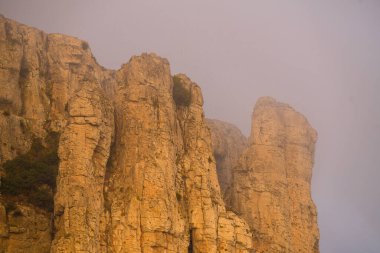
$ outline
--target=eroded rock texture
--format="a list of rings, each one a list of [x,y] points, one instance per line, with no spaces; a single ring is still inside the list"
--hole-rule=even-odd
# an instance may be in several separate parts
[[[185,197],[188,203],[189,225],[192,233],[194,252],[248,252],[251,248],[251,233],[247,224],[232,212],[226,211],[220,192],[220,188],[218,183],[214,159],[212,154],[211,137],[205,121],[202,107],[203,101],[200,88],[184,75],[178,75],[182,84],[191,94],[191,104],[187,107],[179,107],[177,113],[184,146],[182,155],[180,157],[180,164],[184,172],[183,178],[185,185]]]
[[[57,188],[54,201],[55,225],[56,232],[53,243],[52,252],[100,252],[101,246],[100,242],[104,237],[104,229],[100,226],[104,215],[104,204],[103,187],[105,179],[107,159],[108,160],[113,129],[113,110],[110,103],[99,88],[86,84],[69,100],[68,107],[69,120],[61,135],[58,153],[60,160],[59,171],[57,179]]]
[[[8,232],[2,237],[4,252],[49,252],[51,243],[53,252],[97,252],[99,241],[99,215],[102,211],[103,185],[106,164],[109,153],[113,124],[113,110],[107,98],[112,94],[113,81],[111,77],[113,73],[99,66],[92,55],[87,43],[75,38],[58,34],[46,34],[38,30],[4,18],[0,17],[0,134],[1,138],[0,153],[0,164],[17,157],[31,149],[34,140],[39,139],[46,148],[53,148],[45,141],[52,132],[62,136],[59,142],[59,153],[60,163],[55,200],[54,215],[35,206],[33,211],[38,214],[38,226],[48,227],[47,236],[40,236],[38,230],[27,224],[33,224],[27,220],[34,218],[22,213],[19,226],[26,229],[19,233],[29,238],[22,243],[12,243],[11,221],[7,218],[1,226]],[[4,205],[14,205],[30,207],[24,196],[6,196],[2,194],[1,201]],[[55,236],[52,244],[51,240],[51,234]],[[8,212],[5,217],[10,217]]]
[[[237,129],[225,123],[208,121],[213,133],[212,137],[204,116],[201,88],[182,73],[172,78],[168,61],[151,53],[135,56],[118,70],[108,70],[98,65],[87,43],[76,38],[58,34],[49,34],[4,18],[0,17],[0,173],[3,182],[0,200],[0,252],[44,252],[59,253],[90,252],[129,253],[152,252],[253,252],[311,252],[310,244],[318,245],[315,208],[310,199],[310,180],[315,134],[304,118],[288,107],[270,100],[262,100],[256,109],[250,145],[239,165],[238,158],[247,144],[245,139]],[[56,161],[58,173],[52,178],[29,176],[39,185],[21,193],[14,189],[8,178],[9,168],[16,168],[20,175],[31,168],[35,170],[49,169]],[[14,162],[12,167],[7,166],[9,161]]]
[[[317,137],[317,133],[310,125],[305,117],[286,104],[280,103],[268,97],[259,99],[254,109],[251,134],[249,141],[249,147],[242,156],[238,168],[233,173],[232,206],[250,225],[253,230],[253,241],[255,252],[319,252],[319,234],[317,224],[317,215],[315,206],[311,198],[310,186],[315,144]]]
[[[182,252],[187,246],[188,238],[188,231],[186,225],[186,216],[181,213],[181,204],[176,197],[177,187],[176,182],[177,170],[176,159],[178,135],[175,107],[171,95],[172,83],[168,61],[152,55],[144,55],[140,57],[133,57],[118,73],[118,86],[115,99],[116,114],[116,139],[114,147],[115,153],[112,158],[107,187],[107,201],[110,223],[108,227],[109,249],[113,252],[162,252]]]
[[[18,253],[22,253],[26,252],[35,253],[49,253],[50,251],[52,235],[52,224],[51,217],[44,212],[30,205],[20,204],[14,206],[11,210],[2,204],[0,204],[0,252],[9,253],[7,252]]]
[[[107,228],[108,239],[107,243],[109,252],[188,252],[190,246],[194,252],[247,252],[251,244],[248,225],[235,215],[226,212],[220,194],[211,147],[210,134],[205,124],[202,107],[203,101],[199,86],[193,83],[184,75],[177,76],[178,83],[191,98],[190,103],[186,106],[175,105],[172,95],[173,84],[168,62],[154,55],[145,55],[134,57],[118,72],[118,87],[116,91],[115,104],[116,138],[114,146],[115,153],[111,159],[106,191],[109,221]]]
[[[178,75],[174,85],[168,61],[153,54],[144,54],[133,58],[118,71],[107,70],[97,64],[86,42],[60,34],[48,34],[1,17],[0,71],[0,132],[1,138],[0,165],[30,151],[33,141],[38,139],[46,149],[54,148],[58,150],[59,163],[54,194],[54,211],[44,210],[28,202],[28,193],[15,196],[2,194],[0,216],[1,247],[0,252],[215,252],[248,252],[252,249],[251,234],[248,224],[232,212],[226,211],[221,195],[211,145],[210,133],[206,125],[202,108],[203,102],[200,88],[184,75]],[[46,139],[53,133],[60,138],[53,148]],[[14,217],[15,211],[5,209],[9,204],[23,210]],[[180,93],[173,96],[173,84]],[[186,104],[176,98],[186,98]]]

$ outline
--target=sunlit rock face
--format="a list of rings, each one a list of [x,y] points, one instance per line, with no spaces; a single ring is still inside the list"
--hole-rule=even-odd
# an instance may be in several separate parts
[[[34,28],[0,17],[0,132],[2,145],[0,147],[0,165],[30,151],[33,141],[38,139],[46,149],[59,149],[60,161],[56,192],[54,213],[44,209],[42,204],[38,207],[31,205],[25,196],[35,197],[40,203],[49,197],[42,184],[38,191],[21,193],[16,196],[1,195],[1,203],[6,208],[1,227],[4,232],[1,238],[1,252],[71,252],[82,244],[91,249],[98,239],[97,226],[102,196],[102,184],[98,174],[102,175],[102,168],[107,160],[107,155],[113,121],[108,100],[100,84],[106,79],[110,72],[102,69],[95,61],[86,42],[67,36],[55,34],[46,34]],[[58,145],[52,146],[47,142],[50,134],[62,135]],[[15,229],[14,222],[19,229]],[[14,206],[11,210],[8,206]]]
[[[315,206],[311,198],[310,187],[314,154],[315,143],[317,139],[317,133],[310,125],[305,117],[286,104],[280,103],[271,98],[265,97],[259,100],[254,108],[251,133],[249,140],[249,146],[242,156],[238,165],[233,172],[232,181],[232,198],[231,205],[249,224],[253,231],[253,244],[256,252],[319,252],[319,233],[317,225],[317,215]]]
[[[238,252],[250,252],[252,248],[252,235],[248,224],[234,213],[226,210],[220,190],[211,143],[211,136],[204,117],[201,88],[184,75],[176,75],[173,79],[167,60],[150,53],[134,57],[117,71],[105,69],[97,64],[87,43],[76,38],[57,34],[46,34],[38,30],[4,18],[0,16],[0,134],[1,138],[0,155],[0,165],[5,165],[9,161],[15,161],[30,151],[35,140],[39,140],[44,150],[57,149],[58,162],[56,178],[36,178],[43,182],[35,191],[54,194],[53,211],[27,198],[36,192],[24,192],[12,195],[2,190],[0,212],[0,252]],[[54,180],[54,189],[45,192],[44,180]],[[10,175],[1,167],[1,177],[8,180]],[[49,137],[53,134],[58,137],[57,142],[49,143]],[[29,165],[37,161],[27,161]]]
[[[46,34],[34,28],[0,17],[0,175],[2,179],[0,202],[0,252],[109,252],[113,253],[132,252],[318,252],[318,232],[315,207],[310,196],[310,183],[316,134],[305,118],[290,107],[269,98],[259,99],[254,111],[251,135],[249,141],[233,125],[215,120],[205,120],[202,94],[199,86],[183,74],[171,75],[168,61],[154,54],[135,56],[118,70],[108,70],[97,64],[87,43],[76,38],[58,34]],[[20,193],[19,187],[13,188],[11,179],[26,183],[35,182],[30,188]],[[49,172],[45,174],[29,173],[33,170]],[[47,157],[51,152],[58,157]]]

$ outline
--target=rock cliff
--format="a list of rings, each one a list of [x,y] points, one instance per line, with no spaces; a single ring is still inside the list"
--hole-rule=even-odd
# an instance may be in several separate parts
[[[251,134],[249,141],[249,147],[243,154],[237,167],[233,172],[232,187],[232,206],[249,224],[253,231],[253,241],[256,252],[319,252],[319,233],[317,225],[317,215],[315,206],[312,200],[310,187],[315,145],[317,134],[307,121],[305,117],[286,104],[280,103],[271,98],[263,97],[257,102],[253,114]]]
[[[248,140],[241,132],[237,127],[229,123],[218,120],[212,119],[207,119],[207,124],[211,132],[213,152],[216,163],[217,171],[219,182],[224,199],[226,204],[228,208],[232,208],[231,203],[231,196],[232,178],[233,172],[238,164],[239,159],[245,150],[248,146]]]
[[[200,87],[183,74],[171,75],[168,61],[153,54],[134,56],[118,70],[108,70],[98,64],[92,54],[87,42],[66,35],[48,34],[0,16],[0,173],[1,177],[0,216],[0,252],[115,252],[251,252],[273,243],[265,236],[273,236],[274,228],[264,229],[273,213],[269,207],[264,218],[257,222],[255,210],[263,205],[257,202],[255,170],[249,171],[243,182],[238,181],[245,168],[255,168],[255,164],[239,163],[238,158],[248,143],[236,128],[226,124],[221,128],[204,117],[202,96]],[[287,252],[307,252],[309,244],[316,236],[315,210],[310,198],[309,184],[311,171],[314,137],[310,143],[309,153],[301,153],[303,145],[290,145],[309,134],[303,132],[304,120],[291,121],[297,132],[287,132],[286,136],[267,136],[289,141],[283,150],[289,158],[282,161],[289,166],[289,175],[278,180],[287,187],[288,194],[272,202],[282,216],[284,211],[296,226],[286,225],[277,237],[285,238],[287,245],[273,241]],[[250,144],[241,161],[270,159],[252,153],[254,143],[251,136]],[[303,233],[308,233],[306,246],[297,249],[291,245]],[[289,200],[302,197],[298,202]],[[268,193],[273,194],[270,184]]]

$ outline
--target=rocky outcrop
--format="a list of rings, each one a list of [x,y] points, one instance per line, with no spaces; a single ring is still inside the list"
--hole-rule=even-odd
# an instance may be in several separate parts
[[[256,252],[319,252],[319,234],[317,224],[317,215],[315,206],[312,200],[310,187],[315,145],[317,134],[307,121],[305,117],[286,104],[280,103],[271,98],[260,98],[254,109],[251,134],[249,141],[249,147],[242,156],[238,168],[233,172],[232,205],[249,224],[253,230],[253,241]]]
[[[145,54],[133,58],[118,71],[106,70],[97,64],[86,42],[59,34],[48,34],[1,17],[1,49],[0,97],[1,106],[0,125],[2,140],[0,164],[18,157],[31,149],[33,141],[39,139],[44,147],[58,149],[59,163],[53,213],[28,204],[27,193],[15,196],[2,195],[1,202],[6,205],[28,206],[41,216],[39,225],[45,228],[45,236],[32,226],[27,219],[21,219],[18,227],[26,229],[29,240],[16,244],[11,234],[13,212],[3,210],[0,225],[3,237],[1,250],[9,252],[23,252],[27,248],[42,252],[80,252],[248,252],[251,248],[251,235],[248,224],[233,213],[225,210],[219,187],[211,145],[210,134],[205,122],[202,106],[203,100],[199,86],[183,75],[176,76],[174,85],[167,60],[152,54]],[[53,133],[60,137],[55,147],[48,146],[47,137]],[[36,219],[31,212],[26,218]]]
[[[309,221],[315,218],[315,209],[308,194],[314,144],[310,129],[303,130],[307,121],[284,110],[278,113],[279,122],[268,123],[274,109],[266,103],[256,109],[269,130],[267,135],[259,134],[260,138],[267,139],[266,146],[276,149],[283,159],[279,167],[270,167],[273,151],[262,156],[256,138],[257,129],[263,130],[255,125],[250,145],[239,168],[234,166],[247,142],[237,129],[225,123],[204,120],[203,101],[200,87],[183,74],[171,76],[168,60],[152,54],[143,54],[132,58],[118,70],[108,70],[98,65],[87,43],[76,38],[58,34],[46,34],[38,30],[1,17],[0,22],[0,173],[2,180],[0,202],[0,252],[108,252],[112,253],[131,252],[251,252],[257,246],[263,253],[264,244],[300,252],[307,248],[312,239],[316,239],[316,224]],[[31,179],[36,185],[20,191],[11,180]],[[304,248],[292,247],[301,234],[309,232]],[[273,178],[266,182],[260,173],[267,168]],[[285,134],[273,136],[275,124],[279,124]],[[269,197],[277,210],[265,209]],[[265,216],[257,218],[257,209],[268,211]],[[284,188],[287,192],[276,192],[277,183]],[[258,195],[262,186],[269,196]],[[270,238],[284,238],[286,245]],[[283,218],[288,218],[290,223],[281,223]],[[280,235],[273,229],[274,225],[280,229]],[[306,230],[306,226],[315,226],[314,230]],[[288,173],[283,176],[284,167]]]
[[[92,84],[86,84],[68,101],[68,123],[61,135],[58,153],[60,162],[57,179],[57,188],[54,201],[55,227],[56,231],[53,243],[52,252],[100,252],[101,247],[100,243],[104,237],[104,230],[101,225],[104,214],[104,201],[103,188],[105,180],[106,166],[108,160],[113,131],[113,109],[110,102],[99,88]]]
[[[5,253],[9,252],[20,253],[28,252],[33,253],[50,253],[52,231],[51,216],[45,212],[35,208],[35,207],[28,205],[23,205],[5,206],[0,203],[0,251]]]
[[[238,164],[239,159],[242,154],[248,146],[248,140],[241,132],[237,127],[229,123],[218,120],[212,119],[207,119],[207,124],[211,132],[213,152],[216,162],[217,172],[219,183],[221,188],[222,194],[227,205],[230,206],[230,198],[232,178],[232,174],[235,168]]]
[[[0,16],[0,134],[1,138],[0,153],[0,165],[29,151],[35,139],[39,139],[45,147],[52,148],[45,141],[52,132],[62,136],[59,142],[59,157],[61,161],[57,181],[54,216],[55,227],[51,221],[52,214],[35,207],[35,212],[46,216],[45,223],[38,226],[47,226],[54,235],[52,252],[74,252],[78,249],[92,250],[93,244],[98,244],[99,232],[99,214],[103,211],[98,207],[103,206],[102,197],[104,176],[114,122],[112,105],[107,98],[112,97],[115,80],[112,78],[114,71],[107,70],[97,64],[86,42],[73,37],[57,34],[46,34],[41,31],[4,18]],[[36,229],[26,228],[30,239],[21,244],[11,243],[13,237],[4,237],[4,245],[14,245],[6,252],[25,252],[25,248],[35,248],[35,252],[46,252],[45,248],[38,248],[43,243],[37,243],[39,236],[32,233]],[[13,204],[24,206],[28,200],[23,196],[11,197],[3,195],[1,201],[4,205]],[[3,227],[11,227],[10,220],[4,219]],[[45,240],[51,241],[50,232]]]
[[[235,215],[226,212],[221,198],[215,170],[215,164],[212,156],[210,136],[204,120],[202,105],[203,101],[199,87],[183,75],[176,76],[177,84],[191,99],[187,105],[175,104],[172,96],[173,84],[168,62],[158,56],[145,54],[139,57],[133,57],[118,73],[118,86],[115,99],[116,140],[114,146],[115,152],[111,160],[106,190],[108,213],[110,222],[107,228],[108,240],[108,252],[188,252],[190,248],[194,252],[246,252],[251,248],[251,243],[248,225]]]
[[[212,153],[211,137],[205,121],[202,107],[203,101],[200,88],[184,75],[178,75],[179,85],[181,85],[190,93],[191,101],[189,107],[179,107],[177,113],[184,146],[182,155],[180,155],[180,166],[182,166],[184,174],[185,194],[188,204],[189,223],[192,234],[194,252],[248,252],[251,248],[251,234],[248,224],[232,212],[226,211],[221,195],[216,172],[216,165]]]
[[[175,108],[171,94],[172,84],[168,62],[156,56],[144,54],[140,57],[133,57],[128,64],[124,65],[117,75],[118,83],[115,99],[116,138],[109,173],[109,177],[106,188],[108,212],[110,221],[108,227],[108,252],[180,252],[187,248],[189,238],[186,223],[186,215],[182,213],[181,202],[177,201],[176,193],[181,194],[176,178],[178,171],[176,160],[178,133]]]

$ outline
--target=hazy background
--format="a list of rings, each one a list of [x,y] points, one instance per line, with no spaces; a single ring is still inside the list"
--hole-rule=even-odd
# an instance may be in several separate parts
[[[312,194],[318,209],[322,253],[376,253],[380,252],[380,78],[380,0],[349,1],[268,0],[256,1],[160,1],[106,1],[0,0],[0,14],[51,33],[56,32],[72,35],[87,40],[99,63],[110,68],[118,68],[132,56],[144,52],[154,52],[169,59],[173,73],[184,72],[202,87],[205,100],[206,116],[231,122],[240,127],[245,134],[249,134],[252,107],[259,96],[269,95],[290,104],[306,116],[319,133],[313,181]]]

